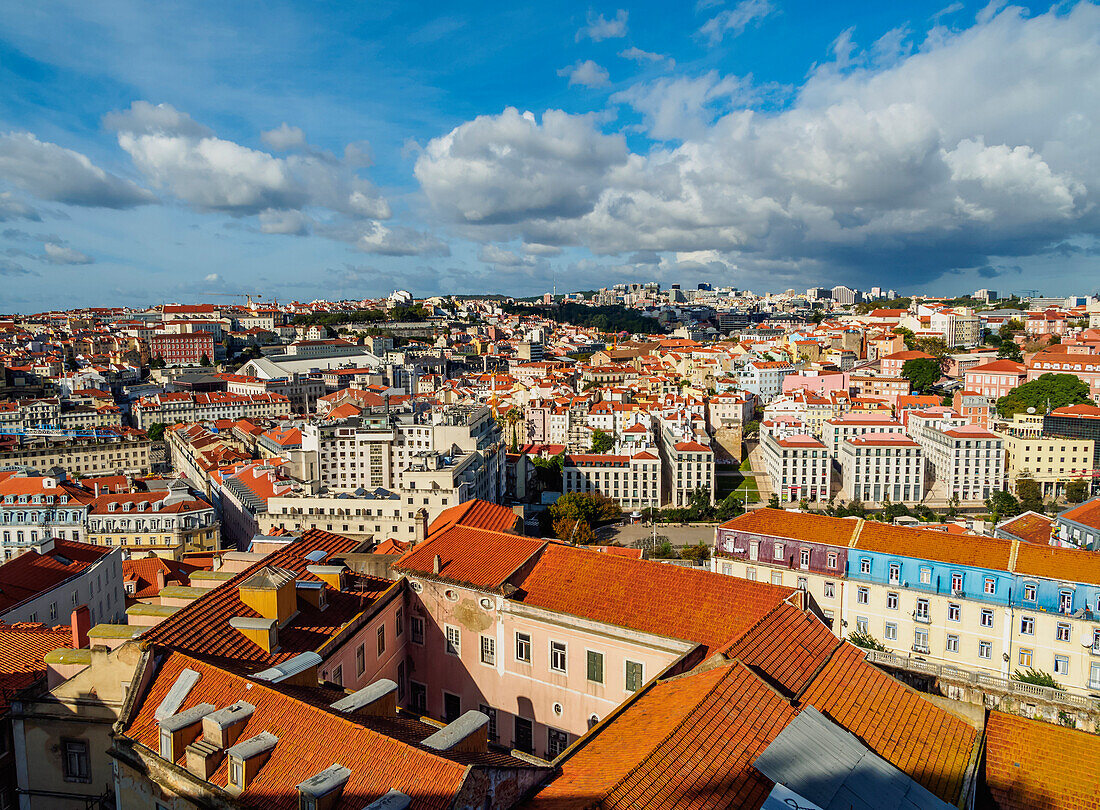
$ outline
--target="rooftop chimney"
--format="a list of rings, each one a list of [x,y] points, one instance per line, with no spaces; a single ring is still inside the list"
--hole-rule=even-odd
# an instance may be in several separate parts
[[[75,650],[89,647],[89,639],[88,634],[91,627],[90,622],[90,609],[85,605],[81,605],[72,611],[71,618],[72,640],[72,646]]]
[[[300,686],[317,686],[318,680],[317,671],[322,659],[316,652],[309,651],[298,654],[276,666],[255,674],[254,678],[272,683],[284,683]]]
[[[425,541],[427,537],[428,527],[428,511],[422,507],[415,512],[415,529],[414,542],[419,543]]]
[[[433,573],[438,576],[441,572],[442,566],[442,561],[440,555],[434,555],[433,564]]]
[[[377,799],[362,809],[365,810],[405,810],[411,805],[411,800],[409,796],[395,789],[390,789],[387,793]]]

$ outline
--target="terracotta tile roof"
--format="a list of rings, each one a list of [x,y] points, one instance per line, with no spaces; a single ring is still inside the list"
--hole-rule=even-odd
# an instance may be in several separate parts
[[[435,557],[440,556],[441,564],[438,578],[479,589],[493,591],[500,590],[506,581],[545,545],[545,541],[460,525],[451,524],[430,533],[428,540],[417,545],[393,564],[392,569],[415,576],[437,577],[433,570]]]
[[[81,572],[110,553],[111,549],[72,541],[56,540],[52,551],[43,554],[30,550],[0,565],[0,612],[9,610],[24,601],[51,589]]]
[[[958,803],[964,784],[964,779],[979,733],[970,725],[867,662],[863,651],[845,641],[803,693],[802,699],[854,734],[869,748],[907,774],[930,791],[951,804]]]
[[[72,642],[71,627],[64,625],[53,629],[37,623],[26,623],[6,624],[0,623],[0,712],[6,712],[9,695],[33,684],[45,675],[46,669],[42,659],[45,654],[57,649],[70,646]]]
[[[441,512],[429,527],[429,536],[452,525],[462,525],[475,528],[501,532],[511,532],[514,528],[519,517],[510,507],[493,504],[483,500],[471,499]]]
[[[268,653],[228,624],[232,617],[258,617],[257,613],[243,603],[239,596],[239,586],[255,573],[269,566],[292,571],[297,579],[318,581],[306,569],[312,562],[304,557],[312,551],[321,550],[337,557],[355,550],[361,542],[312,528],[298,540],[269,555],[182,609],[146,633],[144,637],[150,642],[222,662],[226,665],[248,672],[266,668],[306,651],[316,651],[343,628],[345,624],[370,607],[382,592],[396,585],[392,581],[358,577],[359,591],[339,590],[326,586],[327,608],[322,611],[303,601],[298,602],[299,615],[279,630],[279,645],[275,652]]]
[[[1093,498],[1079,505],[1059,513],[1058,517],[1073,521],[1081,524],[1096,528],[1100,528],[1100,498]]]
[[[1034,512],[1030,511],[1011,519],[999,525],[997,531],[1007,533],[1028,543],[1034,543],[1042,545],[1049,545],[1053,519]]]
[[[538,607],[638,631],[695,642],[711,648],[719,648],[744,631],[776,605],[797,593],[792,589],[661,563],[592,553],[582,548],[550,543],[527,574],[512,581],[519,588],[511,598]]]
[[[640,810],[687,807],[714,808],[758,808],[774,785],[750,765],[798,712],[738,662],[729,664],[656,684],[561,763],[561,774],[523,807],[527,810],[578,810],[589,807]]]
[[[820,668],[844,642],[836,636],[816,618],[792,605],[784,603],[773,610],[729,646],[726,654],[741,661],[774,685],[779,686],[790,698],[798,695],[814,677]]]
[[[996,807],[1002,810],[1076,810],[1100,807],[1100,788],[1096,779],[1100,770],[1100,738],[1082,731],[991,710],[986,725],[986,751],[984,779]]]
[[[1075,582],[1100,585],[1100,556],[1095,551],[1021,543],[1018,547],[1014,568],[1014,573],[1064,581],[1069,577]]]
[[[832,518],[826,516],[765,508],[746,513],[722,524],[722,528],[780,538],[799,538],[812,539],[816,542],[838,546],[847,546],[857,528],[857,522],[853,520]]]
[[[855,548],[913,558],[927,559],[951,564],[1007,570],[1012,541],[978,536],[952,536],[943,532],[914,529],[866,520],[860,533]]]
[[[206,701],[220,708],[244,699],[255,707],[240,736],[243,741],[265,730],[280,740],[247,789],[236,800],[242,807],[269,810],[298,810],[299,800],[296,785],[336,762],[352,770],[335,810],[359,810],[394,787],[412,798],[412,808],[450,808],[466,779],[466,765],[370,729],[353,719],[307,703],[266,684],[255,682],[178,652],[168,655],[133,719],[122,733],[154,752],[159,751],[159,726],[153,714],[185,667],[198,672],[201,678],[180,707],[182,712]],[[227,784],[227,765],[224,760],[209,780],[223,789]],[[185,759],[181,750],[177,763],[182,767]]]
[[[127,594],[128,598],[135,599],[151,598],[159,594],[157,571],[163,571],[166,583],[170,583],[188,586],[191,572],[199,570],[199,566],[154,556],[139,559],[123,560],[122,565],[125,582],[135,582],[135,592]]]

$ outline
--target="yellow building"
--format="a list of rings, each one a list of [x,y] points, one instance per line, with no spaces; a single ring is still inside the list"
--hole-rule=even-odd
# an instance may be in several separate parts
[[[1045,497],[1056,497],[1062,494],[1067,483],[1089,475],[1094,459],[1094,440],[1054,438],[1030,435],[1015,435],[1009,432],[997,432],[1004,442],[1006,454],[1006,476],[1010,491],[1015,492],[1020,478],[1029,478],[1038,482]]]
[[[112,547],[123,547],[130,555],[145,556],[151,552],[160,557],[177,560],[185,553],[211,551],[219,549],[220,526],[215,517],[213,506],[203,499],[192,496],[183,484],[174,483],[167,491],[151,492],[112,493],[101,495],[92,501],[88,515],[87,543]]]

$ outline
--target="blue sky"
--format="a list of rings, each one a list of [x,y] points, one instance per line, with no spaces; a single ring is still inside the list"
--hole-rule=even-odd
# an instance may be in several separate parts
[[[284,300],[372,296],[404,286],[418,295],[587,289],[630,279],[690,283],[705,279],[760,291],[843,283],[947,294],[985,287],[1063,293],[1095,291],[1100,171],[1100,9],[1091,3],[1015,6],[939,2],[892,4],[701,0],[697,3],[225,3],[59,2],[1,3],[0,52],[0,311],[195,300],[214,294],[258,291]]]

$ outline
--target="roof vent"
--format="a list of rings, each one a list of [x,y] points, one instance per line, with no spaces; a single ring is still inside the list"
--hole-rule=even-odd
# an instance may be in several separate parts
[[[306,686],[316,686],[318,682],[317,677],[317,670],[322,660],[316,652],[308,651],[299,654],[278,665],[253,675],[254,679],[275,683],[287,683],[291,685]]]
[[[305,555],[304,558],[312,563],[316,564],[321,562],[328,556],[327,552],[321,549],[317,549]]]
[[[341,796],[343,789],[351,775],[351,770],[335,762],[329,767],[297,785],[301,800],[300,807],[304,810],[330,810],[335,807]]]
[[[391,789],[387,793],[363,808],[363,810],[405,810],[410,806],[411,802],[410,797],[395,789]]]
[[[396,715],[397,685],[394,681],[387,679],[381,679],[331,704],[330,708],[340,712],[353,713],[372,716],[391,717]]]
[[[422,741],[422,745],[437,751],[482,752],[487,751],[487,740],[489,717],[480,711],[470,710],[451,723]]]
[[[442,561],[440,555],[436,554],[433,559],[433,573],[436,575],[440,575],[442,568]]]
[[[225,752],[229,761],[227,790],[236,795],[246,789],[268,758],[278,742],[278,738],[265,731],[253,737],[238,743]]]

